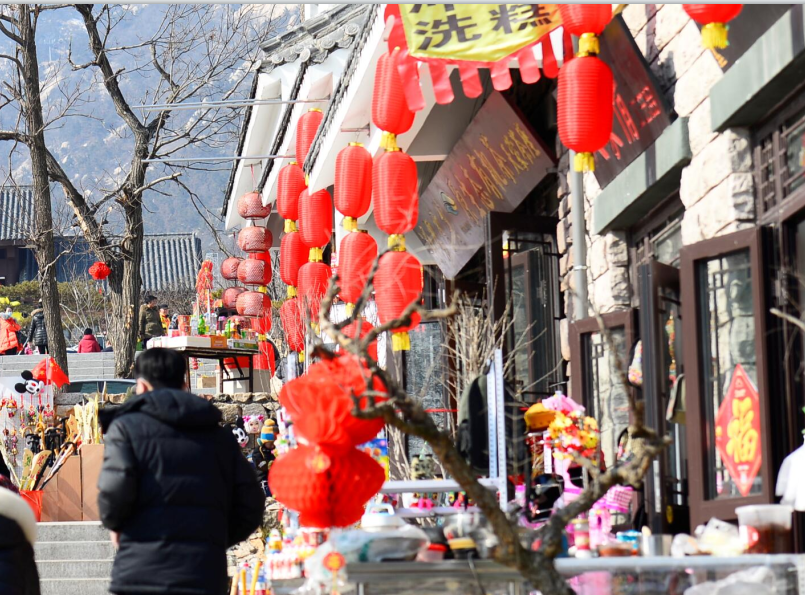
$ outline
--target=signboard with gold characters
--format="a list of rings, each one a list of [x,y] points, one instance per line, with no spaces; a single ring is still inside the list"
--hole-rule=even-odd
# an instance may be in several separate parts
[[[478,62],[496,62],[539,40],[561,24],[557,4],[400,4],[400,11],[410,55],[420,59],[430,58]]]

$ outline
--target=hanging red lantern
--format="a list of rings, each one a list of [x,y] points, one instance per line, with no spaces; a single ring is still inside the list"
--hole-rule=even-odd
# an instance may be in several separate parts
[[[267,295],[263,293],[255,291],[247,291],[242,293],[237,297],[236,304],[236,309],[239,315],[243,316],[256,317],[262,316],[266,311],[270,311],[271,305],[271,301]]]
[[[594,56],[575,58],[563,66],[559,71],[557,98],[558,110],[557,117],[559,134],[563,144],[576,152],[574,167],[576,171],[594,171],[594,153],[609,143],[613,122],[614,82],[611,70],[602,60]]]
[[[301,116],[297,124],[296,141],[295,145],[296,149],[296,158],[299,164],[304,165],[311,146],[315,138],[324,116],[321,110],[316,108],[310,108],[307,113]]]
[[[322,260],[322,248],[327,245],[331,238],[333,223],[332,200],[327,189],[311,193],[305,188],[299,198],[299,231],[302,241],[310,250],[310,261]]]
[[[271,282],[272,276],[272,269],[269,254],[269,261],[262,258],[250,258],[243,261],[240,265],[238,271],[238,280],[245,285],[258,286],[266,286]]]
[[[263,219],[269,216],[271,212],[271,204],[263,205],[262,194],[255,192],[249,192],[241,196],[237,204],[238,214],[244,219],[250,220],[259,219]]]
[[[374,280],[375,298],[380,322],[384,324],[401,316],[411,303],[418,301],[422,292],[422,283],[421,264],[414,256],[406,252],[396,251],[388,251],[380,259],[377,272]],[[410,324],[395,330],[392,334],[392,351],[410,350],[410,342],[408,331],[417,326],[421,318],[418,313],[414,313]]]
[[[564,29],[568,33],[579,37],[579,55],[599,54],[600,50],[599,37],[612,19],[612,6],[608,4],[560,4],[559,9]]]
[[[290,509],[298,512],[301,526],[322,528],[350,526],[358,522],[364,513],[364,506],[381,488],[385,480],[385,470],[370,456],[351,447],[342,453],[323,448],[301,445],[276,459],[269,475],[269,486],[274,497]]]
[[[359,326],[357,320],[353,321],[344,327],[341,331],[348,337],[354,339],[361,339],[365,337],[367,333],[374,329],[373,325],[364,319],[362,319]],[[378,354],[377,339],[375,338],[370,344],[367,349],[368,354],[376,363],[378,359]]]
[[[273,246],[273,236],[270,230],[262,226],[250,226],[241,230],[238,234],[238,244],[241,250],[248,253],[261,252],[266,252]]]
[[[405,97],[403,81],[400,76],[398,68],[400,50],[396,48],[393,52],[382,55],[378,61],[376,69],[372,100],[372,122],[379,128],[387,133],[381,145],[384,148],[396,148],[396,136],[407,132],[412,126],[415,115],[409,108]]]
[[[683,4],[683,8],[690,18],[703,26],[701,32],[702,46],[708,49],[725,49],[728,45],[728,28],[727,23],[737,17],[742,10],[743,4]]]
[[[288,297],[294,297],[296,294],[296,288],[298,284],[298,276],[300,268],[308,261],[308,249],[302,241],[301,236],[299,232],[292,232],[284,235],[281,241],[280,254],[280,272],[282,280],[288,287]]]
[[[331,271],[330,267],[322,262],[318,262],[310,261],[302,266],[299,272],[298,281],[298,295],[302,300],[303,312],[310,312],[311,320],[314,324],[318,324],[318,319],[321,303],[326,293],[331,275]]]
[[[372,156],[360,143],[351,143],[337,154],[335,169],[334,198],[335,208],[345,216],[342,225],[347,231],[355,231],[357,227],[357,219],[366,214],[371,204],[372,190]]]
[[[418,219],[419,209],[418,182],[416,164],[410,156],[397,150],[385,152],[376,159],[373,169],[374,211],[375,221],[379,229],[390,235],[402,235],[415,228]]]
[[[99,281],[105,280],[111,273],[111,269],[106,263],[98,261],[92,264],[88,269],[89,273],[94,280]]]
[[[290,350],[300,354],[302,360],[305,347],[305,338],[306,332],[302,308],[298,298],[292,298],[285,301],[280,308],[279,314],[286,340]]]
[[[237,299],[240,294],[244,293],[246,289],[242,287],[231,287],[225,289],[222,295],[222,304],[224,308],[231,309],[236,309]]]
[[[294,222],[299,218],[298,211],[299,197],[303,190],[307,187],[304,172],[297,162],[292,162],[281,169],[278,176],[277,187],[277,196],[276,200],[278,213],[285,219],[285,227],[284,231],[288,233],[296,229]]]
[[[373,264],[378,252],[377,244],[373,237],[364,231],[348,233],[341,241],[339,256],[339,298],[348,304],[356,303],[364,290]],[[352,312],[348,305],[348,313]]]
[[[240,265],[241,259],[236,257],[229,257],[222,262],[220,270],[221,274],[224,279],[232,281],[237,279],[237,273],[239,265]]]

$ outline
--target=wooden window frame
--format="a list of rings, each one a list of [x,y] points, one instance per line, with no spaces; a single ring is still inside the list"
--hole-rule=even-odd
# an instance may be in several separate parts
[[[762,275],[762,255],[761,228],[752,228],[684,247],[681,252],[681,266],[680,271],[682,307],[684,313],[682,321],[687,400],[687,424],[689,497],[692,527],[704,523],[714,516],[727,521],[736,519],[735,508],[743,505],[772,503],[774,499],[774,465],[770,419],[770,400],[766,341],[765,284]],[[753,312],[755,331],[758,388],[761,405],[761,442],[763,465],[759,475],[762,479],[762,489],[760,494],[744,497],[717,500],[705,499],[706,469],[705,457],[694,456],[701,449],[707,449],[707,432],[703,403],[701,348],[702,326],[699,304],[700,291],[696,271],[697,263],[749,249],[749,255],[752,279]]]

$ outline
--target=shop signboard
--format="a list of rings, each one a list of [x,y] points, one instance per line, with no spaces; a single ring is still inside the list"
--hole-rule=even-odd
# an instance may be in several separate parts
[[[419,223],[415,230],[417,236],[427,248],[446,277],[453,278],[484,243],[484,220],[490,211],[511,213],[555,166],[554,158],[499,92],[493,92],[476,115],[450,153],[421,197]]]
[[[600,40],[600,56],[612,69],[615,83],[614,118],[610,142],[598,152],[595,162],[595,176],[601,188],[605,187],[635,159],[651,146],[670,123],[670,110],[654,77],[622,18],[617,15],[604,31]]]
[[[760,470],[762,462],[761,443],[760,405],[758,392],[741,364],[737,364],[725,397],[719,408],[716,420],[716,446],[722,461],[742,496],[746,497],[750,494],[754,481]]]

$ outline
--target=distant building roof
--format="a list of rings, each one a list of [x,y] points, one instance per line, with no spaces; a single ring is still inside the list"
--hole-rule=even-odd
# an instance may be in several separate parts
[[[26,241],[30,236],[33,220],[33,191],[31,186],[0,187],[0,241]]]
[[[144,239],[142,267],[141,272],[144,291],[156,291],[173,287],[194,287],[201,262],[201,240],[193,233],[178,233],[174,234],[164,234],[146,235]]]

